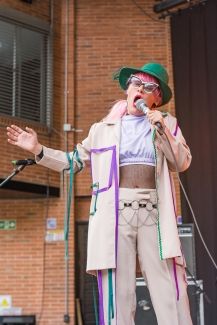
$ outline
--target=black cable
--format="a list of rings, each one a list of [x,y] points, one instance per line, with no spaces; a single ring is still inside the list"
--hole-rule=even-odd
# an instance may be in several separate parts
[[[154,18],[150,15],[142,8],[133,0],[131,0],[144,14],[154,21],[165,24],[169,24],[169,22],[164,22],[160,20],[158,20]]]
[[[163,134],[165,135],[169,145],[174,161],[176,170],[176,173],[181,187],[184,194],[189,207],[195,224],[201,240],[212,262],[216,269],[217,269],[217,266],[213,258],[206,245],[197,223],[196,218],[189,200],[184,188],[184,187],[180,179],[179,174],[178,168],[175,156],[171,145],[166,133],[165,132],[165,131],[162,127]]]

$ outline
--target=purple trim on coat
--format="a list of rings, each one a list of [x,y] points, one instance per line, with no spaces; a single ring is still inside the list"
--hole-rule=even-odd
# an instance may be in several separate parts
[[[176,123],[176,126],[175,131],[173,135],[176,136],[178,131],[178,123]]]
[[[174,277],[176,285],[177,298],[177,302],[179,299],[179,289],[177,275],[176,269],[176,265],[175,258],[173,258],[173,267]],[[169,173],[170,183],[171,191],[173,202],[174,211],[174,215],[177,222],[177,218],[175,206],[174,194],[172,188],[172,183],[171,176]]]
[[[174,276],[176,287],[177,297],[177,301],[179,301],[179,289],[177,276],[176,265],[175,258],[173,258],[173,268]]]
[[[108,186],[97,190],[98,191],[92,191],[92,194],[95,195],[98,193],[101,193],[108,190],[111,187],[112,183],[112,177],[114,168],[113,165],[113,156],[112,156],[110,172],[108,184]],[[91,149],[90,152],[90,164],[91,172],[92,182],[93,182],[92,165],[92,153],[102,153],[106,151],[111,150],[114,152],[114,146],[110,147],[97,149]]]
[[[184,282],[188,285],[188,283],[185,269],[184,264],[185,263],[186,265],[186,262],[184,252],[182,247],[180,244],[180,247],[183,259],[183,278]]]
[[[172,186],[172,182],[170,173],[169,172],[170,184],[172,197],[173,201],[174,213],[176,221],[177,223],[177,217],[175,203],[174,195]]]
[[[98,282],[99,298],[99,311],[100,315],[99,320],[100,320],[99,324],[101,325],[105,325],[104,318],[104,310],[103,299],[103,295],[102,278],[102,274],[101,270],[98,270]]]

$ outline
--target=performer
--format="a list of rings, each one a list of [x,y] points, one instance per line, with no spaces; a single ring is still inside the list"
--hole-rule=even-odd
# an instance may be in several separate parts
[[[159,325],[192,325],[186,288],[187,284],[184,268],[185,264],[177,229],[174,187],[171,174],[175,169],[175,164],[165,135],[154,123],[160,122],[169,140],[176,158],[179,172],[186,170],[191,162],[191,154],[175,118],[168,113],[155,109],[168,103],[172,97],[172,93],[168,83],[168,75],[164,67],[157,63],[149,63],[140,68],[124,67],[113,73],[114,79],[119,81],[121,87],[125,92],[127,99],[116,102],[108,115],[99,123],[95,123],[91,128],[88,136],[77,148],[80,160],[85,166],[91,167],[93,193],[91,202],[88,238],[88,249],[87,272],[96,275],[98,280],[100,304],[100,324],[133,325],[136,303],[135,287],[136,283],[136,254],[138,254],[141,272],[148,287]],[[9,143],[16,145],[35,154],[37,163],[60,172],[69,166],[68,158],[64,152],[47,148],[38,142],[36,133],[31,128],[26,128],[27,132],[13,125],[8,129]],[[135,103],[140,98],[144,100],[151,111],[145,116],[143,112],[137,109]],[[78,171],[81,166],[77,155],[74,159],[74,172]]]

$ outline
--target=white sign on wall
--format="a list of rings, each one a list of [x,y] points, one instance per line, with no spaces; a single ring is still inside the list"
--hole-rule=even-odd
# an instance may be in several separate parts
[[[3,316],[18,316],[22,315],[22,308],[18,308],[14,307],[15,308],[0,308],[0,315]]]
[[[56,229],[57,223],[57,219],[55,218],[47,218],[46,221],[46,225],[47,229]]]
[[[47,230],[46,233],[45,240],[46,242],[59,241],[64,241],[64,231],[62,230]]]

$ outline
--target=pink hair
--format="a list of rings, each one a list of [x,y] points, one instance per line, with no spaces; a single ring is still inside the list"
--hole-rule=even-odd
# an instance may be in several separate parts
[[[110,121],[115,120],[122,117],[127,114],[127,100],[117,100],[113,106],[110,110],[108,115],[101,120],[103,121]]]
[[[122,117],[127,114],[127,100],[117,100],[113,106],[110,110],[108,115],[101,120],[103,121],[110,121],[118,119]],[[153,82],[159,84],[158,79],[153,76],[146,73],[140,72],[134,75],[138,77],[144,82],[146,81]],[[162,94],[160,88],[158,87],[154,92],[156,98],[158,98],[158,103],[160,104],[162,101]],[[129,79],[127,81],[127,89],[125,92],[126,95],[129,86],[128,83]]]

